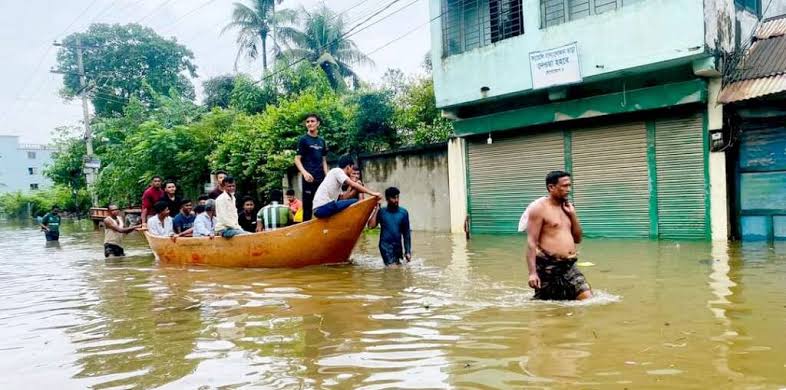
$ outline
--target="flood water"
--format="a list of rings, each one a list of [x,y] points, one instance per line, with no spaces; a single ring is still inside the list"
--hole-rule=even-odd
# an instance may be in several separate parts
[[[649,388],[784,388],[786,379],[786,246],[759,244],[725,247],[708,243],[613,240],[590,240],[580,247],[581,260],[595,263],[582,269],[598,295],[586,303],[533,302],[526,281],[526,266],[522,259],[522,236],[476,236],[470,241],[446,234],[414,233],[414,263],[403,269],[383,269],[372,234],[362,238],[354,254],[355,265],[269,270],[166,267],[155,262],[142,238],[135,233],[126,240],[127,259],[104,260],[100,233],[65,222],[59,246],[46,247],[42,234],[31,226],[0,224],[0,389],[111,389],[152,388],[372,389]]]

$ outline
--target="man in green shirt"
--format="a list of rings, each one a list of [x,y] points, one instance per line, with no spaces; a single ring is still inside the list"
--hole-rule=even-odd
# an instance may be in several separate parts
[[[279,190],[271,190],[271,203],[258,211],[257,216],[257,232],[272,230],[290,225],[294,219],[291,210],[287,206],[283,204],[283,193]]]
[[[43,218],[40,226],[41,230],[45,232],[45,236],[47,241],[59,241],[59,229],[61,221],[60,212],[60,208],[56,205],[52,207],[51,212],[46,214]]]

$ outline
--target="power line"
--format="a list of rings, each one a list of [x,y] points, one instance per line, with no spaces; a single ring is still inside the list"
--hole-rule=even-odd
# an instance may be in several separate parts
[[[146,14],[136,21],[137,24],[141,24],[141,22],[145,20],[154,14],[169,3],[173,1],[174,0],[165,0],[157,6],[153,8],[150,12]]]
[[[191,15],[207,6],[216,1],[217,0],[208,0],[203,3],[197,7],[189,11],[177,18],[172,22],[159,31],[166,31],[170,29],[181,22],[186,17]]]
[[[358,30],[353,32],[358,26],[365,23],[375,16],[379,14],[379,11],[359,24],[351,28],[346,32],[335,39],[325,44],[319,48],[320,51],[342,39],[348,38],[365,30],[379,23],[383,20],[405,9],[421,0],[413,0],[413,1],[379,19],[373,23],[369,24]],[[254,84],[259,84],[291,68],[301,62],[307,60],[306,55],[288,64],[283,68],[272,73],[253,83]],[[389,8],[392,3],[395,3],[401,0],[393,0],[385,9]]]
[[[52,50],[52,46],[47,43],[47,48],[43,54],[42,54],[33,70],[23,84],[21,89],[17,92],[14,104],[10,105],[1,118],[0,122],[5,122],[9,112],[11,112],[16,106],[16,102],[29,87],[33,79],[38,73],[44,61]],[[54,39],[65,33],[80,19],[85,15],[92,6],[96,4],[98,0],[94,0],[86,6],[67,26],[63,31],[56,35]],[[41,85],[45,84],[46,80],[45,78],[43,82],[39,83],[39,87],[34,90],[36,94]]]

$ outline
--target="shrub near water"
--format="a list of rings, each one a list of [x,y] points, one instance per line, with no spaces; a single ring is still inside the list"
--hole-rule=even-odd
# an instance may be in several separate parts
[[[91,202],[89,195],[84,189],[77,192],[76,199],[69,188],[64,186],[56,186],[50,189],[33,192],[24,193],[20,192],[7,193],[0,195],[0,213],[8,217],[15,218],[21,218],[42,216],[51,210],[54,205],[58,205],[63,211],[70,213],[77,213],[84,214],[89,210]],[[30,215],[28,215],[28,206],[30,211]]]

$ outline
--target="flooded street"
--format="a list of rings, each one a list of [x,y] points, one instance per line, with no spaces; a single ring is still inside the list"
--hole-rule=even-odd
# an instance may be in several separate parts
[[[181,388],[352,389],[453,388],[467,389],[534,388],[781,388],[786,386],[786,245],[756,244],[714,248],[710,243],[615,240],[590,240],[580,247],[580,258],[596,265],[582,268],[597,294],[590,302],[561,304],[531,301],[522,254],[524,239],[519,236],[476,236],[468,243],[460,236],[416,232],[413,239],[415,259],[410,267],[384,270],[376,249],[376,235],[365,236],[354,253],[355,265],[276,270],[177,268],[158,265],[140,235],[132,234],[126,241],[127,259],[105,261],[99,233],[65,221],[59,247],[46,247],[42,234],[31,226],[0,224],[0,369],[1,389],[46,388],[71,389]]]

